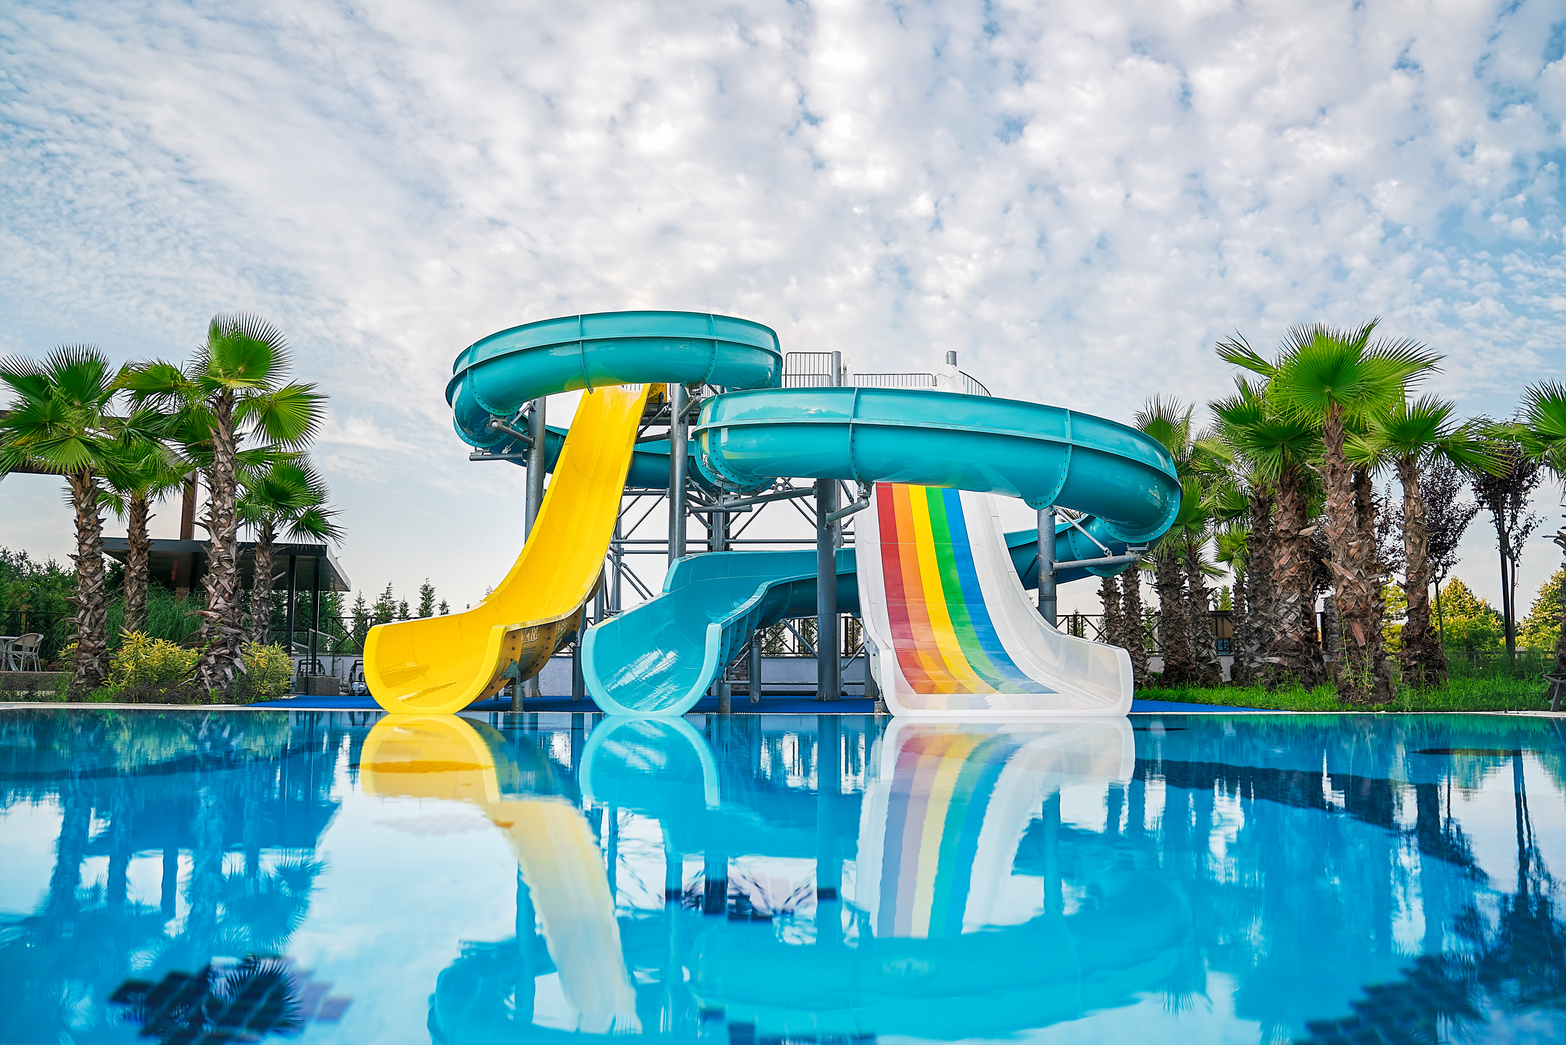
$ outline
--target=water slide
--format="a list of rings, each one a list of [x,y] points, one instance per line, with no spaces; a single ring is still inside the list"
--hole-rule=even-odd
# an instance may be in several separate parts
[[[556,649],[581,628],[584,603],[598,581],[618,513],[630,457],[647,394],[646,385],[609,385],[584,396],[534,527],[510,572],[479,605],[465,612],[376,626],[366,639],[364,666],[367,684],[383,708],[397,712],[452,713],[499,691],[512,664],[524,679],[539,672]]]
[[[1057,555],[1063,559],[1092,558],[1162,535],[1179,507],[1179,487],[1167,455],[1156,442],[1123,425],[1053,406],[932,390],[832,387],[739,391],[708,398],[693,433],[700,469],[714,484],[750,489],[783,477],[934,486],[1017,497],[1036,507],[1055,504],[1088,514],[1080,528],[1057,534]],[[590,694],[608,712],[681,715],[692,707],[754,629],[783,617],[814,612],[814,552],[717,553],[684,560],[668,573],[662,596],[587,631],[582,668]],[[1013,685],[1003,698],[964,702],[952,686],[939,691],[951,700],[902,703],[897,710],[949,715],[986,709],[1008,714],[1123,713],[1129,705],[1131,681],[1128,656],[1122,673],[1109,647],[1086,644],[1105,653],[1096,657],[1039,621],[1047,639],[1018,625],[1004,630],[1005,640],[1032,683],[1028,689]],[[861,553],[838,552],[839,608],[863,613],[864,579],[854,580]],[[995,551],[1012,565],[1012,582],[1020,590],[1012,544],[1002,535]],[[1049,641],[1053,648],[1030,656],[1018,643]],[[956,677],[972,684],[978,676],[970,670]],[[1015,606],[990,612],[1011,619]],[[1073,680],[1069,674],[1081,668],[1092,677]]]
[[[394,711],[450,712],[499,689],[512,663],[528,678],[574,633],[608,547],[620,484],[635,469],[637,483],[657,484],[658,445],[634,445],[643,389],[602,398],[611,386],[667,382],[703,383],[731,390],[705,400],[692,439],[698,472],[713,488],[754,491],[780,478],[911,484],[1017,496],[1036,508],[1054,504],[1087,513],[1079,528],[1057,534],[1057,558],[1090,558],[1162,535],[1178,509],[1180,491],[1169,456],[1156,442],[1123,425],[1058,407],[933,390],[836,387],[779,389],[782,358],[775,333],[758,323],[697,313],[635,312],[569,317],[516,327],[482,340],[458,356],[447,392],[459,436],[477,448],[500,449],[513,441],[504,424],[530,399],[573,389],[590,389],[562,446],[536,528],[504,584],[468,614],[379,626],[366,644],[366,677],[381,706]],[[594,700],[607,712],[678,716],[695,704],[755,627],[814,610],[814,552],[740,552],[693,556],[670,569],[662,596],[585,632],[582,670]],[[850,611],[859,604],[853,553],[838,553],[839,604]],[[1006,538],[1009,554],[1019,568],[1031,558],[1030,539]],[[534,568],[547,571],[547,583],[527,581]],[[1102,701],[1079,708],[1103,714]]]
[[[597,584],[613,533],[650,381],[709,382],[733,385],[777,384],[782,361],[775,333],[759,324],[722,317],[676,313],[615,313],[539,322],[497,333],[471,346],[458,357],[447,393],[458,434],[471,445],[492,449],[515,437],[490,423],[492,418],[510,419],[528,400],[563,391],[586,389],[569,434],[564,438],[535,526],[510,572],[480,604],[466,612],[376,626],[366,638],[364,665],[367,686],[384,710],[405,713],[452,713],[499,691],[514,668],[519,678],[532,678],[581,627],[584,604]]]
[[[856,537],[861,616],[870,666],[884,700],[893,714],[957,718],[977,712],[1002,712],[1009,717],[1124,714],[1129,710],[1135,680],[1127,650],[1066,634],[1044,622],[1024,590],[1011,559],[993,497],[949,488],[877,483]]]

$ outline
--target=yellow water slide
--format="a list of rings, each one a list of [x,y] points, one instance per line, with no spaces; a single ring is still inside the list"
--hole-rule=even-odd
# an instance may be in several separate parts
[[[503,794],[503,769],[515,777],[515,766],[497,765],[495,753],[470,723],[455,716],[392,715],[381,719],[366,738],[360,759],[361,783],[366,793],[380,797],[461,801],[477,807],[504,833],[535,904],[548,951],[558,973],[561,989],[574,1014],[574,1031],[598,1034],[639,1032],[635,993],[625,964],[614,904],[596,837],[578,810],[565,799],[552,797],[507,798]]]
[[[515,663],[521,680],[537,674],[556,650],[581,626],[583,606],[597,583],[609,545],[648,389],[648,385],[620,385],[590,389],[582,398],[531,534],[510,572],[478,606],[461,613],[382,625],[370,629],[365,645],[364,668],[366,682],[380,706],[393,713],[450,714],[497,692],[504,684],[508,667]]]

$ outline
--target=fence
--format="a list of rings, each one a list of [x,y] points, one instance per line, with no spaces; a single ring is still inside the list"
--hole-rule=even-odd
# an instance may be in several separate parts
[[[831,352],[790,352],[785,354],[782,386],[790,388],[825,387],[840,385],[882,388],[915,389],[933,389],[941,387],[936,374],[924,372],[849,372],[842,366],[840,354]],[[970,395],[992,396],[984,384],[960,369],[956,374],[963,392]]]

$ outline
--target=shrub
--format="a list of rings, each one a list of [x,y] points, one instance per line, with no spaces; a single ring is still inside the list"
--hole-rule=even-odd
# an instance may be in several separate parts
[[[161,687],[186,683],[193,678],[201,651],[185,648],[165,639],[154,638],[141,632],[132,632],[125,635],[119,648],[110,656],[110,669],[107,687],[114,693],[128,688]]]
[[[293,663],[287,651],[277,644],[265,645],[247,642],[241,651],[246,672],[245,688],[253,699],[268,699],[284,695],[289,691],[293,672]]]

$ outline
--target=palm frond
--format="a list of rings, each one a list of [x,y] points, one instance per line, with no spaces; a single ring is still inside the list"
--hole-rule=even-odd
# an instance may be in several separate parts
[[[211,320],[203,360],[203,372],[210,379],[232,389],[272,390],[277,387],[278,375],[288,370],[290,362],[286,339],[280,330],[264,318],[249,313],[235,315],[221,314]]]
[[[313,384],[296,382],[287,385],[269,394],[243,397],[236,406],[236,418],[252,424],[268,441],[289,448],[301,447],[312,440],[324,418],[323,405],[326,397],[317,392]]]
[[[1528,386],[1524,391],[1518,434],[1518,439],[1529,456],[1544,463],[1558,480],[1566,481],[1566,385],[1553,379]]]
[[[1233,337],[1220,340],[1216,346],[1217,354],[1225,361],[1266,378],[1271,378],[1275,369],[1274,364],[1267,360],[1254,350],[1242,336],[1237,334]]]

